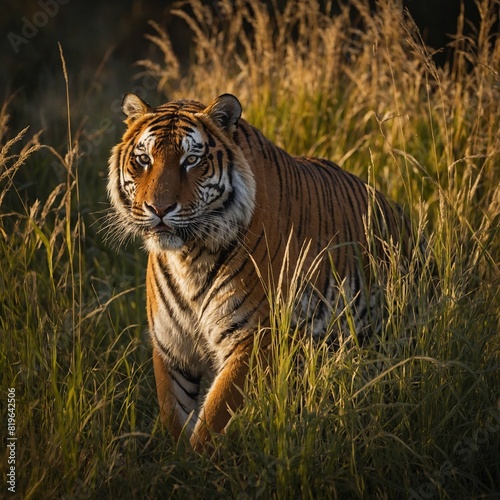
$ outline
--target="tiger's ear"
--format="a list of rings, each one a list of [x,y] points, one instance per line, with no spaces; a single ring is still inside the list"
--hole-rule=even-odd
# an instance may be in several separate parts
[[[122,111],[127,117],[125,121],[129,125],[136,120],[145,114],[152,112],[152,108],[138,96],[132,93],[126,93],[122,101]]]
[[[242,112],[242,108],[240,102],[234,95],[225,93],[219,96],[202,112],[209,116],[217,125],[230,134],[232,134],[236,128]]]

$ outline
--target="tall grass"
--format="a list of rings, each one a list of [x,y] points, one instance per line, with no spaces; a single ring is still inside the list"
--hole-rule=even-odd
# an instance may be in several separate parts
[[[234,418],[228,436],[218,437],[215,456],[199,456],[172,440],[159,426],[145,321],[143,291],[145,257],[133,246],[117,252],[103,244],[97,220],[106,186],[94,163],[106,164],[111,135],[104,136],[101,151],[82,152],[82,138],[71,114],[57,147],[44,145],[38,132],[9,130],[8,109],[16,106],[15,100],[4,105],[0,114],[0,369],[4,399],[8,386],[16,390],[16,462],[18,495],[29,498],[189,497],[364,498],[492,498],[499,494],[500,474],[499,324],[500,310],[500,133],[500,76],[499,0],[478,0],[481,23],[465,37],[463,15],[450,42],[454,57],[443,67],[436,67],[413,22],[396,0],[380,0],[374,13],[365,0],[352,0],[333,16],[316,1],[289,0],[282,10],[246,0],[218,2],[217,9],[196,0],[178,5],[172,13],[187,22],[194,34],[192,61],[186,67],[177,58],[166,32],[154,22],[149,39],[158,49],[159,60],[141,61],[142,70],[158,79],[158,91],[168,99],[189,97],[208,102],[221,92],[234,92],[244,104],[244,117],[289,152],[329,157],[401,203],[413,218],[417,231],[425,231],[435,263],[439,291],[429,299],[430,270],[424,266],[423,279],[413,284],[390,267],[387,305],[390,315],[376,347],[343,342],[335,352],[299,339],[289,343],[292,297],[271,295],[275,348],[270,377],[257,364],[252,371],[245,406]]]

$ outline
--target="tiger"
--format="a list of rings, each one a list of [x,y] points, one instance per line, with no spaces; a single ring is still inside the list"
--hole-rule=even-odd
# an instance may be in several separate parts
[[[356,333],[370,335],[380,330],[381,318],[372,312],[377,309],[377,291],[370,291],[368,232],[371,232],[379,253],[375,258],[383,260],[386,243],[396,243],[402,255],[410,256],[415,246],[409,221],[402,209],[362,180],[327,159],[312,157],[293,157],[242,118],[242,105],[233,94],[221,94],[208,107],[195,100],[175,100],[154,108],[131,92],[123,97],[122,109],[127,127],[120,143],[113,147],[110,158],[107,189],[118,238],[139,237],[148,255],[146,278],[146,307],[160,420],[176,440],[185,434],[196,451],[210,448],[214,436],[226,432],[232,414],[241,406],[252,354],[258,339],[259,353],[268,350],[275,334],[270,326],[269,288],[283,286],[283,261],[293,263],[302,257],[307,244],[307,263],[316,263],[301,301],[295,325],[304,319],[314,337],[335,336],[327,325],[349,305]],[[273,358],[262,354],[264,364]],[[340,284],[345,292],[339,301]],[[367,219],[374,220],[367,231]]]

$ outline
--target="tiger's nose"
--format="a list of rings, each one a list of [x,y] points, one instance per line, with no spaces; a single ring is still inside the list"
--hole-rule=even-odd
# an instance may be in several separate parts
[[[145,203],[146,208],[159,217],[162,218],[168,213],[172,211],[175,207],[176,203],[169,204],[165,205],[160,205],[152,204]]]

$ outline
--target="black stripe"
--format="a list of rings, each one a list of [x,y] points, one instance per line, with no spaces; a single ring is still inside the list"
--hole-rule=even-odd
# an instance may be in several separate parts
[[[160,349],[164,356],[167,360],[167,362],[170,368],[177,365],[178,363],[174,355],[173,355],[171,350],[160,340],[158,336],[154,330],[151,330],[151,334],[152,334],[154,338],[158,348]]]
[[[208,274],[203,284],[198,291],[192,298],[193,301],[197,301],[209,288],[212,284],[214,279],[220,270],[221,266],[228,260],[229,256],[233,251],[236,247],[236,241],[233,241],[227,248],[223,248],[220,252],[216,262]]]
[[[167,263],[161,256],[157,256],[155,260],[158,264],[162,274],[164,276],[167,286],[170,290],[175,298],[177,304],[183,312],[187,312],[191,313],[191,307],[187,302],[180,288],[173,278]]]
[[[182,404],[180,400],[177,398],[176,397],[176,402],[183,411],[188,415],[193,411],[186,408],[184,404]]]
[[[168,314],[169,318],[174,324],[174,328],[179,332],[184,332],[184,330],[176,318],[173,310],[167,299],[163,290],[158,280],[157,272],[153,272],[152,274],[155,286],[153,290],[157,290],[160,296],[162,302]]]
[[[251,136],[249,132],[249,130],[247,126],[239,126],[237,132],[234,137],[236,143],[241,147],[241,141],[242,135],[245,140],[247,144],[248,148],[252,146],[251,140]]]
[[[211,290],[210,295],[206,299],[206,306],[202,309],[201,314],[202,315],[208,305],[215,297],[219,291],[236,277],[250,261],[250,255],[252,255],[260,243],[265,233],[261,232],[254,245],[252,249],[248,251],[248,255],[244,258],[239,266],[231,273],[216,287]],[[237,309],[244,302],[243,298],[233,309],[233,311]],[[245,300],[248,295],[248,293],[245,297]],[[226,262],[230,261],[228,259]]]
[[[276,148],[270,148],[271,163],[274,168],[275,173],[276,172],[278,180],[278,192],[279,194],[277,211],[279,214],[282,210],[284,190],[283,179],[281,174],[281,170],[276,153]],[[267,159],[267,154],[266,157]]]
[[[234,322],[224,331],[220,335],[219,339],[217,339],[216,344],[219,344],[229,336],[236,331],[244,329],[248,324],[249,321],[255,313],[261,306],[264,300],[267,300],[267,298],[264,294],[264,298],[255,306],[251,309],[245,313],[244,317]]]
[[[254,136],[259,144],[259,150],[260,150],[262,154],[264,159],[268,159],[267,152],[270,149],[271,153],[277,147],[273,145],[272,146],[274,147],[270,148],[266,148],[263,138],[266,142],[267,140],[261,133],[261,132],[253,127],[251,127],[252,133],[253,131]]]
[[[189,378],[184,375],[186,372],[177,369],[173,369],[170,374],[172,378],[176,383],[182,390],[190,399],[195,400],[199,396],[200,390],[200,384],[201,378]],[[196,391],[191,391],[184,387],[179,379],[175,375],[178,374],[180,375],[189,383],[196,386]]]
[[[124,150],[120,147],[119,154],[117,160],[114,165],[114,168],[118,170],[116,191],[117,190],[120,200],[125,207],[130,208],[130,200],[129,200],[122,184],[122,169],[121,164],[123,160],[124,154]]]

